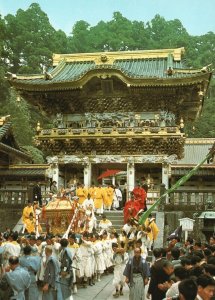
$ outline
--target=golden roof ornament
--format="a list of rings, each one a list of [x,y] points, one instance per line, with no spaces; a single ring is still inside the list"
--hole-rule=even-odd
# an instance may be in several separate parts
[[[183,133],[184,133],[184,121],[182,117],[181,116],[180,123],[180,132]]]
[[[101,61],[102,62],[104,63],[108,61],[108,59],[107,55],[103,54],[102,53],[100,57]]]
[[[40,122],[38,120],[37,124],[36,131],[39,132],[41,131]]]

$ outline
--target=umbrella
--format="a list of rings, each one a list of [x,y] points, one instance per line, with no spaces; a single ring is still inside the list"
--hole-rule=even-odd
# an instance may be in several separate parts
[[[107,170],[100,175],[97,179],[101,179],[107,177],[113,176],[120,172],[121,172],[121,170],[113,169],[111,170]]]

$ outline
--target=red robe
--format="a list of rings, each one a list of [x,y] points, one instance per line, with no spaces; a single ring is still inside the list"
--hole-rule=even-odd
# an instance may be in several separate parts
[[[124,212],[124,223],[126,223],[128,219],[129,219],[136,216],[140,209],[141,209],[140,206],[140,202],[135,200],[130,200],[125,203]]]
[[[133,190],[134,195],[135,199],[135,201],[138,201],[140,206],[141,207],[139,208],[144,210],[146,207],[146,200],[147,194],[145,190],[141,187],[137,186],[139,187],[135,187]]]

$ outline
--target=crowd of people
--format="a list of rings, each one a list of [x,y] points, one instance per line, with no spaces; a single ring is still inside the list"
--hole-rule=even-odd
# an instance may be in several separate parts
[[[38,201],[28,201],[28,205],[24,208],[22,217],[23,225],[23,232],[38,234],[42,232],[39,220],[43,219],[47,226],[46,230],[48,233],[52,231],[52,224],[48,223],[47,220],[44,220],[46,205],[50,208],[54,209],[59,206],[59,203],[63,200],[69,201],[71,208],[71,213],[73,212],[74,216],[71,228],[74,233],[83,233],[86,231],[91,233],[97,229],[97,216],[101,216],[105,211],[116,210],[118,209],[123,210],[124,218],[124,222],[126,223],[128,219],[135,219],[137,222],[140,214],[147,210],[146,203],[147,194],[145,189],[138,184],[130,194],[130,199],[124,203],[123,200],[122,193],[118,185],[113,187],[111,185],[103,187],[101,185],[95,186],[94,185],[87,189],[82,184],[78,185],[76,189],[67,189],[63,188],[57,189],[56,182],[53,182],[50,189],[50,200],[48,202],[43,202],[43,205]],[[34,199],[38,200],[38,197]]]
[[[129,285],[129,300],[143,300],[147,299],[156,300],[168,299],[191,300],[206,300],[215,299],[215,237],[211,236],[209,243],[202,243],[189,237],[186,242],[182,243],[179,236],[171,235],[171,239],[165,248],[154,248],[159,233],[159,229],[156,224],[156,214],[151,214],[143,224],[139,224],[139,217],[146,209],[146,190],[138,184],[131,193],[130,200],[125,203],[124,210],[124,225],[118,233],[104,213],[104,209],[108,210],[113,208],[114,202],[114,188],[110,187],[105,189],[101,187],[92,187],[87,190],[86,194],[82,197],[84,186],[79,186],[74,194],[69,194],[69,201],[73,201],[81,212],[77,231],[71,226],[66,234],[61,235],[46,231],[42,231],[38,218],[40,207],[38,202],[28,204],[23,211],[23,220],[24,226],[21,233],[6,230],[0,237],[0,300],[17,299],[38,300],[40,294],[44,300],[58,300],[69,299],[72,294],[76,294],[80,288],[88,288],[90,293],[90,287],[101,281],[106,274],[113,274],[113,297],[117,298],[123,295],[125,285]],[[81,226],[86,216],[93,216],[95,222],[93,226]],[[96,216],[102,214],[99,223]],[[110,202],[105,198],[111,195]],[[102,206],[98,208],[101,199]],[[61,195],[63,199],[66,195]]]
[[[93,205],[95,212],[102,214],[104,210],[120,209],[124,206],[125,198],[125,193],[120,188],[118,184],[114,186],[110,184],[103,186],[101,183],[97,186],[93,184],[88,188],[83,185],[85,184],[77,184],[77,186],[71,186],[64,188],[63,186],[58,189],[54,180],[51,185],[50,190],[51,199],[55,197],[67,197],[72,200],[74,196],[78,197],[78,202],[81,206],[88,197],[93,200]]]
[[[143,225],[136,224],[134,220],[129,219],[118,234],[111,225],[105,228],[101,225],[98,231],[93,233],[86,232],[82,234],[70,232],[67,238],[57,235],[48,235],[44,233],[37,237],[33,235],[24,235],[8,230],[1,234],[0,243],[1,272],[0,287],[0,299],[21,299],[38,300],[42,292],[42,299],[68,299],[73,293],[77,293],[80,288],[89,288],[99,282],[107,274],[113,273],[114,299],[121,296],[126,283],[129,287],[130,300],[142,300],[146,299],[157,300],[167,299],[192,300],[206,300],[215,299],[215,236],[211,237],[208,244],[188,238],[186,242],[182,243],[179,238],[173,238],[165,248],[153,248],[153,241],[157,238],[158,232],[154,217],[150,216]],[[148,260],[149,251],[153,251],[153,258],[150,264]]]
[[[171,240],[166,248],[156,248],[153,250],[154,260],[150,270],[150,282],[149,284],[147,298],[154,300],[170,299],[189,300],[206,300],[215,299],[215,238],[213,235],[210,239],[209,243],[201,243],[200,241],[196,241],[191,238],[188,238],[185,243],[181,243],[179,238],[174,238]]]
[[[110,184],[106,185],[98,184],[97,187],[94,183],[88,188],[83,185],[85,184],[78,184],[77,187],[72,186],[67,188],[61,187],[58,189],[55,181],[53,181],[51,185],[50,190],[51,199],[57,197],[67,197],[71,200],[74,196],[78,197],[78,202],[81,206],[88,197],[93,200],[93,204],[95,212],[102,214],[104,210],[109,210],[123,209],[127,202],[127,195],[126,189],[121,190],[120,186],[118,184],[114,185]],[[133,190],[134,197],[138,202],[138,210],[142,209],[145,210],[146,208],[146,202],[147,192],[148,186],[138,183]]]

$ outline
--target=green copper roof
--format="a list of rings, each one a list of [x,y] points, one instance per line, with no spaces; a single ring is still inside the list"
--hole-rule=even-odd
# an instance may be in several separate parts
[[[28,169],[30,168],[26,169],[21,168],[19,169],[0,169],[0,176],[41,176],[45,177],[46,171],[46,169],[34,169],[36,168]]]
[[[4,136],[8,133],[12,125],[12,123],[10,122],[8,122],[6,123],[1,126],[0,127],[0,142],[2,140]]]
[[[28,75],[24,76],[18,76],[17,79],[13,79],[13,83],[21,83],[35,85],[47,85],[60,83],[73,82],[80,80],[83,77],[89,72],[95,70],[102,72],[108,70],[112,70],[132,79],[148,79],[152,78],[157,79],[168,79],[192,77],[197,74],[202,74],[200,70],[192,70],[184,69],[181,61],[174,61],[168,57],[167,58],[139,59],[118,59],[113,62],[113,64],[97,64],[93,61],[69,62],[62,61],[54,68],[50,70],[50,72],[46,74],[49,77],[45,78],[45,75],[37,76]],[[167,74],[168,67],[173,68],[173,72],[171,76]]]
[[[166,58],[160,59],[162,58],[158,59],[147,59],[125,60],[116,60],[113,65],[116,69],[120,69],[123,73],[129,77],[136,78],[143,78],[152,77],[161,78],[165,78],[169,77],[166,72],[169,67],[171,67],[172,66],[168,64],[168,59]],[[173,69],[182,69],[182,65],[181,62],[174,62],[173,65]],[[180,74],[180,75],[176,73],[171,76],[174,77],[180,77],[184,76],[184,73]]]
[[[1,126],[0,127],[0,151],[2,151],[8,154],[12,154],[13,155],[21,158],[27,161],[32,161],[32,160],[28,154],[23,151],[22,150],[16,141],[14,137],[11,128],[12,130],[12,124],[11,122],[7,122]],[[11,139],[11,143],[12,144],[8,143],[7,139]],[[5,136],[6,138],[6,139],[4,138]],[[9,137],[10,134],[10,138]]]
[[[18,149],[12,147],[6,144],[0,142],[0,151],[2,151],[10,155],[10,154],[21,158],[27,161],[31,162],[32,160],[29,155]]]

